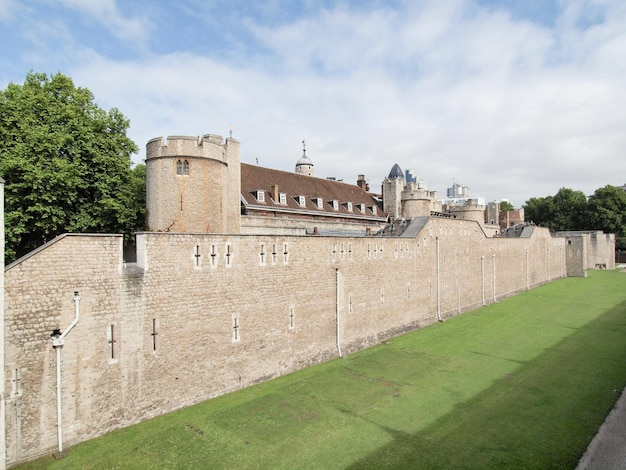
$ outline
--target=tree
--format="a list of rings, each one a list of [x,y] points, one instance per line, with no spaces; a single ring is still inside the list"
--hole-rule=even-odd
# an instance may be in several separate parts
[[[552,228],[553,220],[552,220],[554,211],[553,206],[553,196],[548,196],[546,197],[534,197],[529,199],[523,206],[524,210],[525,220],[531,222],[535,223],[535,224]]]
[[[552,198],[552,219],[555,230],[560,231],[581,230],[584,225],[584,218],[587,208],[587,197],[583,192],[574,190],[567,188],[560,188],[556,195]]]
[[[134,203],[131,182],[130,155],[138,150],[136,144],[125,135],[130,123],[115,107],[107,112],[98,107],[91,92],[85,88],[75,87],[71,79],[59,73],[51,76],[30,72],[23,85],[9,84],[6,90],[0,92],[0,174],[5,180],[5,203],[6,243],[5,259],[9,262],[62,233],[69,232],[131,233],[143,225],[143,220],[138,221]]]
[[[612,233],[616,234],[616,248],[626,250],[626,192],[618,187],[608,185],[604,187],[597,189],[593,195],[589,198],[587,210],[585,216],[585,223],[591,229],[604,231],[606,233]]]
[[[587,208],[587,198],[583,192],[574,190],[567,188],[560,188],[556,195],[542,198],[532,198],[525,203],[524,207],[526,220],[532,221],[537,224],[547,227],[555,231],[583,230],[585,215]]]
[[[135,218],[137,224],[135,229],[138,231],[144,230],[146,221],[146,168],[145,164],[139,164],[134,167],[131,172],[131,177],[130,184],[134,206]]]
[[[513,205],[508,201],[501,201],[500,204],[500,210],[503,211],[511,211],[515,210]]]

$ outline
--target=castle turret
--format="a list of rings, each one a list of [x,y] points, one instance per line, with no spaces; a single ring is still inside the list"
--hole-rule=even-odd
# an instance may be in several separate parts
[[[301,158],[297,162],[295,168],[295,172],[301,174],[307,175],[312,177],[314,172],[313,166],[314,167],[313,163],[310,158],[306,156],[306,152],[305,141],[302,141],[303,147],[303,154]]]
[[[434,212],[442,212],[442,205],[437,200],[437,195],[436,191],[428,191],[424,182],[413,183],[407,184],[404,190],[401,194],[402,204],[402,217],[409,219],[419,217],[427,216]]]
[[[383,202],[383,211],[389,214],[389,216],[392,220],[401,216],[401,195],[405,184],[404,175],[397,162],[392,168],[388,176],[384,179],[382,184]]]
[[[240,233],[240,200],[241,194],[240,145],[238,141],[232,138],[224,140],[219,136],[208,134],[201,137],[171,136],[166,139],[160,137],[150,140],[147,144],[146,157],[146,177],[147,223],[149,230],[155,231],[209,233]]]

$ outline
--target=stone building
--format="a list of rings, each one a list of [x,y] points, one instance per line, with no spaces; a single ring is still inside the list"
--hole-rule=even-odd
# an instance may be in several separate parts
[[[206,134],[202,138],[178,137],[150,140],[147,152],[148,223],[152,231],[136,234],[136,262],[125,261],[122,235],[66,233],[4,268],[4,273],[2,413],[3,463],[13,465],[158,415],[373,345],[393,336],[442,320],[568,275],[583,275],[589,266],[588,243],[578,233],[556,238],[545,228],[526,227],[514,238],[487,237],[481,223],[473,218],[455,217],[438,209],[434,194],[412,182],[405,184],[396,170],[383,182],[383,197],[369,193],[362,177],[356,186],[317,178],[310,174],[283,172],[239,163],[239,141]],[[614,238],[596,235],[595,265],[614,251]],[[386,232],[381,230],[402,219],[402,230]]]

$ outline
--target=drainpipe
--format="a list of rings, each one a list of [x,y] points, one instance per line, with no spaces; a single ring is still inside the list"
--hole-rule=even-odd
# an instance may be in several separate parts
[[[492,254],[492,258],[493,284],[493,299],[494,303],[497,302],[496,297],[496,253]]]
[[[438,237],[436,237],[436,277],[437,299],[437,316],[439,322],[443,322],[441,315],[441,304],[440,281],[440,241]]]
[[[530,289],[529,278],[529,251],[530,250],[526,249],[526,289],[528,290]]]
[[[482,289],[482,305],[484,306],[486,305],[485,296],[485,255],[481,256],[481,269]]]
[[[340,326],[339,305],[339,269],[335,268],[336,293],[336,341],[339,358],[343,358],[342,354],[340,342],[340,329],[339,324]]]
[[[79,307],[80,297],[77,290],[74,293],[73,300],[75,307],[75,316],[73,321],[67,329],[62,334],[60,329],[55,329],[51,335],[52,345],[56,352],[56,381],[57,415],[57,426],[58,448],[59,453],[63,453],[62,432],[62,409],[61,386],[61,350],[64,344],[64,338],[73,328],[77,323],[79,319]]]

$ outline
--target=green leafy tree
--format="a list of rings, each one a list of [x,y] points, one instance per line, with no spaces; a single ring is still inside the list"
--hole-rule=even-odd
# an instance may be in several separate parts
[[[553,196],[548,196],[546,197],[534,197],[529,199],[523,206],[524,210],[525,220],[536,224],[554,229],[553,224],[553,215],[554,211]]]
[[[95,105],[92,93],[85,88],[75,87],[71,79],[59,73],[51,76],[30,72],[23,85],[10,83],[6,89],[0,92],[0,174],[5,180],[6,261],[12,261],[58,235],[67,232],[130,233],[143,226],[143,220],[138,220],[133,190],[130,155],[138,150],[136,144],[125,135],[130,123],[115,107],[107,112]]]
[[[136,226],[137,231],[145,230],[146,214],[146,168],[145,164],[139,164],[134,167],[131,172],[131,177],[130,184],[131,188],[135,214]]]
[[[500,210],[503,211],[513,211],[515,210],[513,205],[510,202],[506,201],[501,201],[500,204]]]
[[[552,199],[552,221],[554,229],[560,231],[579,230],[583,229],[584,225],[585,214],[587,209],[587,197],[583,192],[574,190],[567,188],[561,188]]]
[[[608,185],[604,187],[597,189],[593,195],[589,198],[587,210],[585,216],[585,223],[589,229],[601,230],[607,233],[614,233],[616,236],[616,248],[622,250],[626,250],[626,192],[620,188],[615,186]]]

